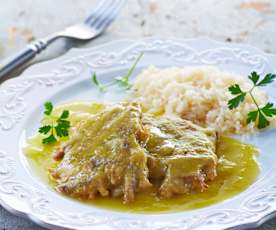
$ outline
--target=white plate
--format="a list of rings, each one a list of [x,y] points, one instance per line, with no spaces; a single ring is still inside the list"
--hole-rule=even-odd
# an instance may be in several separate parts
[[[157,215],[129,214],[101,209],[79,203],[61,196],[42,183],[27,164],[20,145],[22,139],[35,133],[42,114],[42,105],[47,100],[51,100],[55,103],[77,100],[108,100],[119,101],[124,95],[115,90],[103,95],[99,94],[90,81],[91,72],[96,71],[103,82],[126,71],[141,51],[146,52],[135,73],[150,65],[154,65],[162,67],[171,66],[202,65],[214,65],[224,70],[239,73],[245,76],[253,70],[263,73],[275,72],[276,56],[269,55],[249,46],[219,43],[206,39],[185,40],[167,39],[148,39],[140,41],[121,40],[91,49],[75,49],[59,59],[33,66],[20,77],[6,82],[0,86],[0,204],[15,214],[27,217],[45,227],[61,229],[103,229],[156,230],[215,229],[256,227],[276,213],[276,147],[275,130],[263,132],[246,140],[246,142],[255,144],[262,150],[258,160],[261,165],[261,173],[256,182],[245,191],[238,195],[223,202],[199,210]],[[266,88],[271,100],[276,102],[275,84]]]

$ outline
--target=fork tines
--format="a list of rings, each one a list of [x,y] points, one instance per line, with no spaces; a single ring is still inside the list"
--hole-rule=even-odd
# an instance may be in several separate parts
[[[91,15],[85,20],[85,24],[86,24],[96,29],[100,30],[106,28],[113,21],[120,11],[121,9],[124,5],[126,1],[127,0],[102,0],[96,7],[93,11]]]

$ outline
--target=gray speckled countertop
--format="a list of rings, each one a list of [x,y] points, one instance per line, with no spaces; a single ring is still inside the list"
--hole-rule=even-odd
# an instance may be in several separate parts
[[[82,43],[66,41],[57,42],[54,46],[45,53],[38,57],[35,62],[46,60],[57,56],[65,52],[71,47],[89,47],[119,38],[131,38],[138,39],[142,37],[153,36],[188,38],[202,36],[207,36],[220,41],[246,43],[254,46],[266,52],[276,53],[276,0],[270,0],[172,0],[129,0],[126,6],[123,10],[117,21],[113,24],[105,35],[94,41],[87,43]],[[22,47],[28,42],[37,37],[41,37],[80,20],[89,13],[97,1],[95,0],[42,0],[9,0],[1,4],[0,11],[0,60]],[[10,214],[0,207],[0,230],[40,230],[44,229],[29,221]],[[273,219],[259,227],[258,230],[271,230],[276,229],[276,219]]]

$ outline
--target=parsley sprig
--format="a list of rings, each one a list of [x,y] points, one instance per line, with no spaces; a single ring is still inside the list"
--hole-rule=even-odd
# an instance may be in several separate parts
[[[276,108],[273,107],[273,103],[268,102],[265,106],[261,107],[258,104],[253,94],[253,90],[257,87],[262,87],[267,85],[273,82],[276,77],[276,75],[270,73],[265,75],[263,79],[260,79],[260,75],[256,72],[252,72],[248,77],[251,81],[253,85],[251,89],[247,91],[243,91],[238,84],[235,84],[229,87],[228,89],[232,95],[235,95],[235,97],[228,101],[228,108],[232,110],[232,109],[236,108],[244,101],[246,96],[249,95],[254,103],[256,107],[256,110],[249,112],[247,116],[247,123],[254,122],[260,130],[261,129],[266,127],[270,125],[268,118],[276,115]]]
[[[65,110],[61,113],[59,117],[56,117],[52,115],[53,109],[54,108],[52,103],[47,101],[44,105],[44,113],[45,117],[42,121],[43,125],[39,128],[38,132],[46,137],[42,139],[42,143],[45,144],[52,144],[58,141],[60,138],[69,136],[70,121],[68,120],[69,116],[69,111]]]
[[[92,78],[91,78],[94,85],[96,85],[101,92],[105,92],[109,86],[116,85],[116,84],[125,89],[128,90],[132,87],[132,85],[129,81],[129,79],[133,73],[138,63],[143,56],[143,54],[145,53],[141,52],[131,67],[125,75],[121,76],[115,77],[113,81],[108,84],[104,85],[101,83],[99,81],[95,72],[93,73]]]

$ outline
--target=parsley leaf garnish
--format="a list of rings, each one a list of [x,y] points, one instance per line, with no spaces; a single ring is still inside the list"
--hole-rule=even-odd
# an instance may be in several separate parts
[[[228,101],[228,108],[232,110],[232,109],[236,108],[244,101],[246,96],[249,95],[256,106],[256,110],[254,111],[249,112],[247,116],[247,123],[254,122],[260,130],[261,129],[266,127],[270,125],[268,118],[269,117],[271,117],[276,116],[276,108],[273,108],[273,103],[268,102],[265,106],[261,107],[258,104],[253,94],[253,90],[257,87],[265,86],[273,82],[276,77],[276,75],[270,73],[266,75],[265,76],[261,81],[260,79],[260,75],[256,72],[252,72],[248,77],[251,81],[253,83],[253,87],[248,91],[243,91],[238,84],[235,84],[229,87],[228,89],[232,95],[235,95],[235,97]]]
[[[244,101],[246,94],[247,93],[242,92],[242,93],[232,99],[228,101],[228,105],[229,109],[233,109],[238,107],[240,104],[241,103]]]
[[[52,113],[53,107],[52,103],[50,102],[46,102],[44,105],[45,109],[44,114],[46,115],[50,115]]]
[[[272,73],[268,74],[263,78],[264,79],[260,81],[257,85],[258,86],[266,86],[268,84],[272,83],[276,77],[276,75],[274,74],[270,74]]]
[[[228,105],[229,109],[233,109],[238,107],[240,103],[242,103],[244,101],[246,94],[247,93],[243,92],[238,84],[236,84],[231,86],[227,89],[231,92],[232,95],[238,95],[232,99],[228,101]]]
[[[64,110],[61,115],[60,118],[61,119],[65,119],[69,118],[69,111],[68,110]]]
[[[248,113],[247,118],[247,123],[253,122],[257,120],[258,116],[258,110],[256,111],[252,111]]]
[[[60,138],[69,136],[70,122],[68,119],[70,114],[68,110],[64,110],[59,117],[56,117],[52,115],[53,109],[54,108],[52,103],[47,101],[44,105],[44,111],[45,117],[42,121],[43,125],[39,128],[38,132],[41,134],[46,136],[46,137],[42,139],[42,143],[45,144],[52,144],[58,141]]]
[[[243,91],[241,90],[239,85],[238,84],[234,84],[236,85],[233,85],[228,88],[231,93],[231,94],[235,95],[243,93]]]
[[[271,116],[276,115],[276,108],[273,108],[273,103],[268,103],[261,109],[264,114],[269,117],[273,117]]]
[[[56,142],[57,142],[57,140],[55,136],[53,135],[55,134],[51,134],[51,135],[43,139],[42,142],[44,144],[52,144]]]
[[[251,73],[248,77],[253,83],[255,85],[256,85],[260,77],[257,73],[257,71],[256,73],[255,71]]]
[[[258,128],[261,129],[267,127],[269,124],[269,122],[265,116],[260,110],[258,113]]]
[[[39,133],[43,134],[47,134],[51,129],[52,127],[50,125],[46,125],[39,128]]]
[[[104,85],[99,82],[97,78],[96,73],[93,73],[92,78],[92,83],[98,87],[98,88],[101,92],[105,92],[109,86],[117,84],[118,85],[123,88],[127,90],[131,88],[132,86],[132,85],[129,81],[129,79],[133,73],[138,63],[143,56],[143,54],[145,53],[141,52],[131,67],[126,74],[126,75],[115,77],[113,81],[111,83]]]

